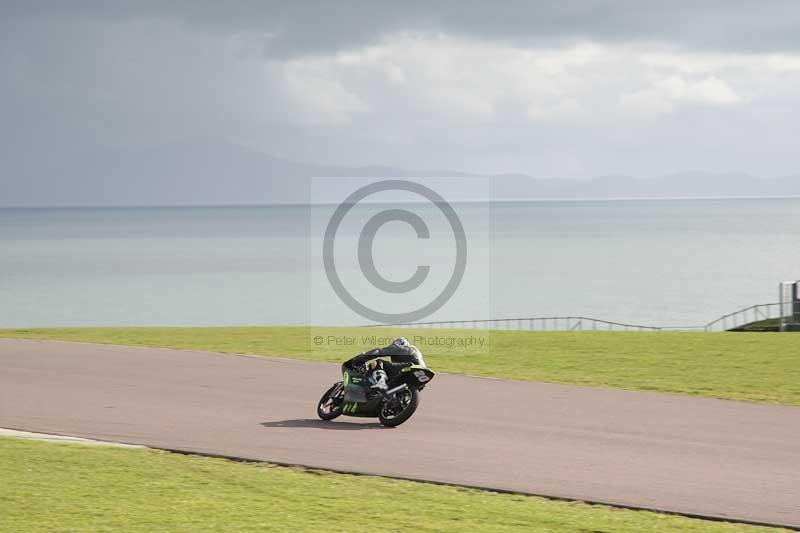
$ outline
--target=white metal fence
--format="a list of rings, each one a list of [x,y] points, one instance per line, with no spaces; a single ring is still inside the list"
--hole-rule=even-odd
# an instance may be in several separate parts
[[[598,331],[602,330],[617,331],[650,331],[662,329],[657,327],[623,323],[585,317],[524,317],[520,318],[511,318],[476,320],[427,322],[392,324],[391,327],[410,328],[471,329],[510,330],[549,331],[581,331],[585,330]]]
[[[656,326],[625,323],[579,316],[535,317],[522,317],[476,320],[442,321],[392,324],[386,326],[404,328],[460,329],[547,331],[692,331],[715,332],[732,330],[751,323],[765,320],[781,318],[781,303],[757,304],[722,316],[704,325],[690,326]]]
[[[780,303],[771,303],[754,305],[720,317],[704,326],[704,330],[708,332],[715,331],[726,331],[759,321],[773,319],[780,319],[782,315]]]

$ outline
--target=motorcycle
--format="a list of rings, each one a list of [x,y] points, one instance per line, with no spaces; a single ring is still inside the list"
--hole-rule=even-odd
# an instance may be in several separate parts
[[[349,416],[378,418],[381,424],[388,427],[395,427],[407,421],[415,412],[419,404],[419,393],[434,377],[434,372],[422,365],[412,365],[401,369],[400,373],[388,381],[386,390],[371,388],[377,382],[365,368],[363,372],[344,370],[342,381],[336,383],[324,393],[317,406],[317,414],[321,420],[332,420],[343,414]]]

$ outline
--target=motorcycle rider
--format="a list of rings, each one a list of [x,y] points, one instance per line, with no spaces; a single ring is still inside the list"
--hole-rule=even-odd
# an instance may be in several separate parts
[[[369,361],[369,369],[376,383],[372,388],[386,390],[388,381],[400,373],[402,368],[414,365],[426,366],[421,351],[415,346],[410,344],[406,338],[398,337],[391,344],[383,348],[377,348],[357,355],[343,364],[343,370],[356,370]],[[390,362],[377,358],[381,357],[390,357]]]

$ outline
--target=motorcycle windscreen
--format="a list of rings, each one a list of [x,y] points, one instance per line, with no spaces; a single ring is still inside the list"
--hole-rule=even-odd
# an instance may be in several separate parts
[[[348,384],[345,388],[344,402],[366,403],[367,399],[365,390],[359,385]]]

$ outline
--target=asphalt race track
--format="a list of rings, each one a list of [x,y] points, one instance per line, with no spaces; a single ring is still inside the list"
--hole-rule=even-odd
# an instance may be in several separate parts
[[[408,423],[395,429],[384,429],[375,421],[345,417],[326,423],[315,419],[317,399],[339,376],[339,365],[197,352],[56,342],[0,340],[0,427],[67,435],[347,471],[435,481],[699,515],[800,527],[800,408],[695,398],[676,395],[610,390],[439,374],[423,393],[420,408]]]

